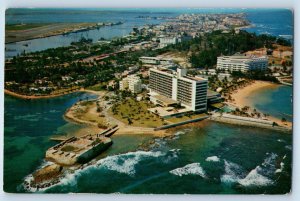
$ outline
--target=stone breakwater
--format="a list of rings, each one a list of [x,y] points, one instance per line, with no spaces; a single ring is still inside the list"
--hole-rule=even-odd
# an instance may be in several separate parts
[[[292,129],[290,128],[279,126],[275,126],[272,121],[265,120],[239,116],[227,114],[220,115],[214,114],[208,119],[219,122],[232,124],[244,126],[250,126],[257,127],[274,130],[283,132],[290,133],[292,132]]]

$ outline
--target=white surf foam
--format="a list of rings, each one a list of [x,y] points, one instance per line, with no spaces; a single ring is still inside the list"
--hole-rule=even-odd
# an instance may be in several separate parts
[[[97,162],[99,168],[107,168],[107,169],[115,171],[133,176],[135,173],[135,165],[139,163],[140,162],[142,158],[151,157],[157,157],[165,155],[165,154],[159,151],[155,152],[138,151],[136,152],[131,152],[124,154],[106,157],[107,158],[102,159]]]
[[[280,139],[276,140],[279,142],[286,142],[284,140]]]
[[[276,169],[275,173],[281,173],[283,171],[284,167],[284,163],[282,161],[280,164],[280,169]]]
[[[266,186],[274,184],[272,183],[274,182],[270,179],[258,173],[260,169],[260,166],[257,166],[255,169],[251,170],[247,176],[243,179],[241,179],[237,182],[240,184],[247,187],[248,186]]]
[[[285,148],[289,150],[292,150],[292,146],[290,145],[286,145]]]
[[[222,175],[220,179],[221,181],[221,182],[229,184],[237,182],[237,181],[243,177],[244,173],[242,169],[238,164],[225,160],[224,159],[225,174]]]
[[[238,165],[234,163],[224,160],[225,172],[225,174],[221,176],[221,182],[228,183],[238,183],[245,187],[254,186],[266,186],[273,185],[274,181],[270,179],[274,174],[276,170],[275,165],[277,156],[279,155],[272,153],[267,153],[267,157],[264,159],[263,163],[252,170],[246,175],[245,176],[245,171]]]
[[[210,156],[212,157],[208,157],[207,156],[206,161],[211,162],[219,162],[220,160],[221,159],[216,156]]]
[[[84,174],[86,174],[90,171],[97,169],[102,169],[102,168],[130,175],[130,176],[134,176],[135,172],[135,166],[142,160],[146,158],[166,156],[169,152],[165,153],[158,151],[154,152],[148,151],[150,152],[142,151],[137,151],[135,152],[130,152],[123,154],[109,156],[98,161],[90,162],[93,164],[89,165],[83,166],[85,168],[76,170],[72,173],[70,172],[66,172],[57,184],[41,189],[31,188],[27,188],[26,191],[33,192],[42,192],[55,186],[60,185],[66,185],[77,186],[77,178]],[[29,183],[33,179],[33,175],[29,175],[23,180]],[[39,167],[41,168],[52,163],[50,162],[45,162]],[[171,154],[174,153],[176,154],[179,150],[175,148],[174,150],[170,150]],[[176,157],[176,155],[173,156]]]
[[[174,169],[174,170],[169,171],[170,173],[181,177],[181,176],[186,175],[198,175],[204,178],[206,178],[206,176],[205,172],[201,166],[200,167],[200,163],[193,163],[189,164],[183,167]]]

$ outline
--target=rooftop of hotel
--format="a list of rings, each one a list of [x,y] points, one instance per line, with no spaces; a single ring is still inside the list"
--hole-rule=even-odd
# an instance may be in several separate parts
[[[196,81],[206,81],[207,79],[197,76],[198,77],[186,76],[182,76],[185,78],[190,79]]]
[[[169,68],[165,68],[161,67],[157,66],[159,67],[151,68],[150,67],[150,71],[152,69],[167,73],[171,75],[176,75],[176,74],[178,75],[179,74],[178,70],[180,69],[184,69],[182,68],[177,68],[177,71],[173,69]],[[202,77],[196,76],[183,75],[182,78],[191,79],[189,80],[198,81],[205,81],[208,80]]]
[[[262,56],[258,57],[254,55],[234,55],[230,56],[221,56],[217,58],[222,58],[237,59],[242,59],[240,60],[245,59],[264,59],[268,58],[266,56]]]

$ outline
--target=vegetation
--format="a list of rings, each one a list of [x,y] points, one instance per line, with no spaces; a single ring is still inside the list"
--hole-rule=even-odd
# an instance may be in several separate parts
[[[125,99],[119,102],[114,104],[111,108],[109,112],[112,116],[128,125],[136,126],[141,127],[157,127],[162,126],[164,122],[162,121],[165,121],[158,116],[154,114],[153,114],[147,110],[151,106],[148,102],[144,101],[137,102],[132,98],[125,98]]]
[[[241,30],[239,33],[235,33],[233,29],[230,33],[224,33],[221,31],[215,31],[211,33],[207,33],[202,36],[199,36],[189,41],[182,42],[175,45],[170,45],[160,51],[185,51],[189,55],[191,55],[189,59],[193,67],[200,68],[211,68],[215,65],[217,61],[217,57],[221,55],[232,55],[238,52],[242,53],[247,51],[252,50],[259,48],[266,47],[272,49],[274,43],[287,46],[291,46],[291,43],[287,40],[264,34],[260,35],[256,35],[255,33],[250,33]]]
[[[232,72],[232,76],[234,77],[241,78],[246,78],[254,80],[258,80],[269,81],[277,83],[278,81],[277,79],[264,71],[263,71],[255,70],[257,71],[252,71],[245,73],[234,71],[236,72]]]
[[[105,88],[105,83],[115,78],[114,74],[124,72],[129,66],[136,65],[140,66],[139,57],[144,56],[156,56],[168,52],[177,52],[184,53],[189,56],[189,60],[194,68],[213,68],[217,61],[217,57],[221,55],[231,55],[237,52],[243,52],[266,46],[271,49],[274,43],[287,45],[291,45],[287,40],[266,35],[258,35],[244,31],[237,33],[233,31],[229,33],[223,33],[219,30],[196,37],[190,41],[186,41],[160,49],[151,50],[125,51],[119,51],[123,45],[133,42],[140,42],[149,39],[149,36],[143,36],[139,35],[132,39],[126,39],[122,38],[113,40],[109,43],[92,43],[92,39],[82,38],[77,42],[73,42],[71,46],[48,49],[43,51],[28,54],[24,53],[13,58],[5,63],[5,88],[14,92],[27,95],[39,95],[54,94],[61,90],[67,90],[71,88],[89,87],[94,90],[101,90]],[[238,72],[233,75],[239,77],[272,81],[277,81],[271,76],[267,76],[263,73],[259,72],[244,74]]]
[[[98,127],[106,130],[108,123],[105,118],[105,117],[100,114],[99,114],[101,111],[98,112],[97,109],[98,107],[96,102],[90,101],[84,101],[84,102],[79,103],[77,108],[73,110],[73,115],[78,119],[89,122],[97,124]]]

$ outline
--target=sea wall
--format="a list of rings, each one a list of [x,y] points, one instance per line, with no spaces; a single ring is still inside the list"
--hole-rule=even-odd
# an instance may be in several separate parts
[[[105,150],[109,148],[112,144],[113,143],[110,139],[109,141],[101,143],[98,144],[88,150],[79,156],[77,158],[77,162],[83,164],[91,160],[97,156]]]
[[[156,131],[170,128],[186,124],[195,122],[203,120],[208,118],[208,116],[206,116],[204,117],[198,118],[190,120],[180,122],[172,124],[159,127],[154,129],[154,131]]]
[[[278,131],[290,133],[293,130],[285,127],[277,126],[273,126],[273,122],[267,120],[263,120],[245,117],[235,116],[237,115],[235,115],[224,114],[219,116],[215,115],[212,116],[208,119],[219,122],[232,124],[244,126],[260,127],[261,128],[270,129]]]

